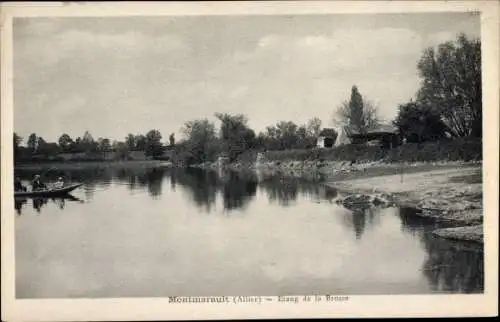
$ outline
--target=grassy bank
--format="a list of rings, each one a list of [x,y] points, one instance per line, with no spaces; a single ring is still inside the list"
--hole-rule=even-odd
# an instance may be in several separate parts
[[[312,149],[276,151],[269,151],[265,152],[265,158],[269,161],[342,161],[371,162],[382,161],[390,163],[411,162],[461,161],[478,161],[482,160],[482,142],[478,140],[455,139],[457,140],[445,140],[437,142],[413,143],[406,144],[394,149],[381,149],[376,146],[356,145],[352,144],[336,147],[329,149]],[[249,151],[240,156],[239,161],[246,162],[251,160],[255,160],[256,151]]]

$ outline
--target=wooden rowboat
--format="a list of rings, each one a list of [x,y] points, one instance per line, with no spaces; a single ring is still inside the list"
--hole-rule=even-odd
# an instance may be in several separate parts
[[[72,191],[83,185],[82,183],[78,183],[60,188],[54,188],[41,190],[31,191],[18,191],[14,192],[14,196],[17,197],[48,197],[63,196],[68,194]]]

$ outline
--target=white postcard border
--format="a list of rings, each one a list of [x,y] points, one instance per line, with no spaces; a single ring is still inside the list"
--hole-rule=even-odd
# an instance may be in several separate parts
[[[435,317],[492,316],[498,314],[498,181],[499,59],[499,3],[494,1],[311,1],[267,2],[161,2],[89,3],[2,3],[1,8],[1,138],[1,173],[2,201],[1,205],[2,239],[2,321],[44,321],[139,320],[236,319],[250,318],[379,317],[399,316],[406,317]],[[465,11],[481,11],[481,33],[483,60],[483,104],[484,118],[483,153],[483,181],[485,212],[484,220],[485,234],[485,293],[480,295],[404,295],[350,296],[348,301],[328,301],[292,303],[279,303],[275,300],[258,304],[251,303],[205,304],[187,304],[169,303],[169,298],[140,298],[37,300],[17,300],[14,296],[14,222],[13,197],[11,193],[12,179],[13,85],[12,17],[66,16],[70,17],[97,16],[232,15],[265,14],[269,15],[282,14],[380,13],[441,12],[461,12]]]

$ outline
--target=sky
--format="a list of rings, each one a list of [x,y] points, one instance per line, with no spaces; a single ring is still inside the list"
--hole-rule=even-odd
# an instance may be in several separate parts
[[[335,108],[350,96],[351,87],[356,84],[363,97],[377,104],[382,119],[390,121],[395,117],[398,105],[409,101],[418,90],[420,81],[416,65],[424,49],[455,38],[460,31],[471,37],[480,37],[480,15],[469,13],[424,13],[420,14],[353,14],[238,16],[93,17],[78,18],[72,17],[14,18],[14,130],[25,139],[33,132],[49,141],[56,141],[63,132],[75,138],[88,130],[94,138],[107,137],[113,140],[123,140],[128,133],[143,134],[152,129],[159,129],[166,142],[171,132],[181,139],[183,124],[188,120],[207,118],[216,122],[214,113],[246,114],[251,127],[258,132],[282,120],[303,124],[313,117],[319,117],[325,127],[332,126],[331,120]]]

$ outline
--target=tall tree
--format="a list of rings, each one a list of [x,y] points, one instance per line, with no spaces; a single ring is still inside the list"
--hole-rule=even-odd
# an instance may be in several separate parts
[[[312,147],[316,145],[317,139],[321,131],[322,121],[318,117],[314,117],[307,122],[306,127],[306,135],[307,133],[305,140],[307,143],[307,147]]]
[[[182,130],[186,139],[185,146],[185,150],[188,151],[191,156],[192,162],[200,162],[213,161],[214,158],[217,151],[215,150],[217,141],[216,133],[214,124],[206,119],[199,119],[186,122]]]
[[[36,134],[35,133],[31,133],[28,138],[27,145],[29,149],[32,153],[36,152],[38,139]]]
[[[171,133],[169,137],[169,144],[172,148],[175,144],[175,134],[173,133]]]
[[[154,158],[160,156],[163,152],[163,145],[161,142],[162,136],[159,130],[154,129],[149,131],[146,135],[146,155],[154,157]]]
[[[281,144],[281,149],[290,149],[294,148],[298,140],[297,132],[298,126],[294,122],[290,121],[281,121],[276,124],[276,130],[278,138]]]
[[[409,141],[407,142],[418,142],[438,140],[445,137],[446,133],[446,125],[442,122],[441,117],[437,112],[428,106],[420,105],[415,102],[412,102],[400,105],[399,108],[398,114],[393,124],[398,127],[399,133]]]
[[[243,114],[234,115],[217,113],[215,115],[221,123],[220,128],[220,136],[223,146],[223,148],[228,155],[229,159],[233,161],[242,153],[252,147],[255,139],[255,132],[247,126],[248,120]]]
[[[313,137],[317,137],[319,134],[321,130],[322,122],[318,117],[314,117],[308,121],[306,127],[308,137],[309,136]]]
[[[349,111],[349,125],[352,129],[360,132],[364,130],[366,126],[366,122],[364,116],[364,105],[363,99],[356,86],[354,85],[351,90],[351,97],[348,103]]]
[[[102,152],[110,151],[111,149],[111,144],[109,139],[108,138],[104,138],[100,137],[99,139],[98,137],[98,150]]]
[[[134,136],[135,145],[135,149],[142,151],[145,151],[146,147],[146,136],[141,134],[139,134]]]
[[[59,137],[58,142],[60,148],[63,152],[67,152],[70,151],[73,146],[74,143],[70,136],[68,134],[64,133]]]
[[[23,138],[19,136],[15,131],[13,134],[13,145],[14,159],[16,159],[19,157],[20,153],[20,145],[23,139]]]
[[[120,160],[124,160],[128,159],[129,155],[129,151],[128,146],[125,142],[115,141],[113,141],[112,145],[112,149],[116,152],[115,157],[116,159]]]
[[[136,136],[132,135],[134,134],[129,133],[126,137],[125,139],[125,143],[127,144],[129,150],[132,150],[137,149],[137,143]]]
[[[43,146],[43,145],[47,143],[43,138],[43,136],[42,138],[41,136],[37,138],[37,147],[39,148]]]
[[[84,150],[82,146],[82,141],[81,137],[77,137],[74,142],[74,152],[83,152]]]
[[[481,74],[481,44],[479,39],[468,40],[464,34],[459,34],[455,42],[449,41],[438,46],[437,51],[433,48],[426,49],[417,65],[421,79],[421,87],[417,95],[417,103],[428,106],[441,115],[444,122],[453,136],[460,137],[472,136],[477,137],[482,137],[482,97]]]
[[[360,93],[356,85],[352,86],[350,99],[348,101],[344,101],[336,110],[333,120],[335,124],[346,127],[350,131],[362,133],[379,125],[378,109],[373,103],[364,99]]]
[[[90,131],[86,131],[83,136],[81,141],[82,147],[85,152],[92,152],[97,150],[97,143],[89,132]]]

